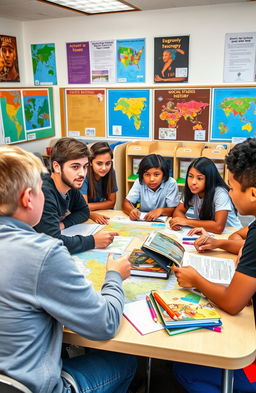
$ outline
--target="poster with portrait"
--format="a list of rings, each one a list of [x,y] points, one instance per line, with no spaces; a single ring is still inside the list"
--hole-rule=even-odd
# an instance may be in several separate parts
[[[186,82],[188,81],[189,67],[189,36],[173,36],[169,37],[154,37],[154,83],[173,83]]]
[[[16,37],[4,35],[0,35],[0,82],[19,82],[20,80],[19,70],[18,63],[18,58],[16,41]]]

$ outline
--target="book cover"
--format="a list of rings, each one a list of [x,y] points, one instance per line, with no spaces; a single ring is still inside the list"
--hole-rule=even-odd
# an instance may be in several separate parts
[[[151,258],[140,249],[134,249],[130,255],[129,258],[129,262],[130,260],[132,266],[131,271],[131,275],[137,276],[148,277],[164,278],[166,279],[169,277],[170,269],[164,269],[152,258]]]
[[[159,314],[165,328],[175,328],[203,326],[221,326],[220,315],[215,309],[209,301],[209,300],[204,297],[185,289],[174,289],[170,290],[165,290],[151,291]]]

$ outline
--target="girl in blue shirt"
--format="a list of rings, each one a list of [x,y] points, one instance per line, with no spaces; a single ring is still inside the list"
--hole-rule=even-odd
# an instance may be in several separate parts
[[[229,196],[229,188],[220,175],[214,163],[211,159],[205,157],[201,157],[194,160],[188,167],[185,184],[183,201],[176,208],[170,223],[171,228],[178,231],[182,226],[201,227],[208,231],[220,234],[224,230],[225,225],[234,227],[241,228],[241,224],[238,218],[233,204]],[[191,206],[194,210],[194,218],[190,218],[186,217],[186,212]]]
[[[88,204],[90,211],[90,218],[100,224],[107,224],[109,217],[95,212],[97,210],[111,209],[115,206],[117,189],[115,172],[113,168],[113,152],[107,142],[97,142],[90,147],[90,163],[84,183],[81,190],[85,200]]]
[[[144,219],[147,221],[153,221],[158,217],[162,215],[171,216],[179,201],[178,192],[178,187],[176,181],[171,177],[169,177],[169,164],[161,155],[151,154],[144,157],[140,163],[138,171],[139,179],[137,179],[123,202],[123,210],[129,216],[131,220],[139,220],[141,212],[147,212],[147,213]],[[138,202],[141,204],[139,210],[135,207]]]

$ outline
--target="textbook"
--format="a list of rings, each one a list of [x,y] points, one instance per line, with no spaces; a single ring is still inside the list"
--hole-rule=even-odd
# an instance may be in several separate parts
[[[147,277],[151,277],[167,279],[169,276],[170,272],[170,268],[162,268],[155,260],[151,258],[144,252],[140,249],[134,249],[130,255],[129,258],[129,262],[130,260],[132,266],[131,269],[131,275],[136,276]]]
[[[163,233],[157,232],[151,232],[144,242],[141,248],[148,256],[156,260],[156,261],[161,267],[166,268],[170,267],[170,265],[174,264],[179,267],[184,266],[193,266],[203,277],[212,282],[227,285],[231,282],[233,276],[235,271],[235,267],[233,259],[223,258],[219,258],[186,252],[184,247],[179,242]]]
[[[172,289],[170,290],[159,290],[151,292],[152,296],[154,299],[154,303],[157,308],[160,317],[165,328],[176,328],[214,326],[219,326],[222,324],[220,315],[206,298],[188,290],[184,289]]]

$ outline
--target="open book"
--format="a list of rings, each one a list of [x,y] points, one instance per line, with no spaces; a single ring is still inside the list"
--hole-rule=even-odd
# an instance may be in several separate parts
[[[131,261],[131,275],[136,276],[147,277],[151,277],[167,279],[169,277],[170,269],[171,268],[162,268],[155,260],[151,258],[144,252],[140,249],[134,249],[130,255],[129,258],[130,263]]]
[[[228,285],[232,279],[235,271],[235,267],[233,259],[223,258],[219,258],[186,252],[183,246],[176,240],[160,232],[151,232],[143,244],[142,249],[148,256],[156,260],[160,266],[165,266],[172,265],[173,263],[179,267],[184,266],[192,266],[204,277],[211,282]]]

